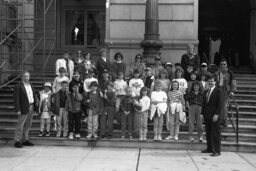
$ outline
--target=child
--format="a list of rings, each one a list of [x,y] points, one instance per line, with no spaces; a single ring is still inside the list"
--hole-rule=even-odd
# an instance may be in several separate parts
[[[196,82],[197,76],[197,75],[193,70],[190,75],[190,81],[187,82],[188,86],[187,92],[189,93],[192,89],[192,85],[195,80]]]
[[[207,74],[203,74],[205,73],[201,74],[201,77],[200,86],[203,93],[205,90],[208,90],[209,86],[207,81],[209,77],[209,75]]]
[[[184,100],[183,95],[179,90],[179,85],[178,81],[173,81],[172,84],[171,89],[168,94],[169,102],[169,113],[167,119],[168,124],[169,122],[170,135],[165,139],[168,140],[173,139],[177,141],[178,139],[180,123],[179,122],[179,113],[184,111]],[[175,126],[175,130],[174,128]]]
[[[168,75],[168,79],[171,80],[175,79],[174,78],[174,75],[172,63],[171,62],[167,62],[165,65],[165,69],[166,69]]]
[[[64,80],[65,81],[69,84],[69,79],[66,75],[66,69],[64,67],[60,67],[59,70],[59,76],[56,77],[53,83],[53,88],[52,86],[53,90],[53,93],[55,93],[61,89],[61,84]]]
[[[114,55],[115,62],[112,63],[113,75],[114,79],[117,79],[115,78],[119,76],[117,74],[121,72],[122,72],[125,77],[126,73],[126,65],[123,61],[124,56],[123,55],[122,53],[118,52]]]
[[[203,135],[202,137],[203,132],[201,116],[201,108],[203,100],[203,94],[200,90],[200,82],[198,81],[194,81],[192,87],[192,91],[188,94],[187,101],[187,106],[189,110],[189,140],[192,142],[194,142],[193,132],[195,120],[196,120],[199,142],[203,142]]]
[[[75,71],[72,79],[69,84],[69,90],[71,93],[73,85],[77,84],[78,86],[79,93],[82,94],[84,92],[83,87],[83,82],[81,78],[80,79],[80,75],[79,71]]]
[[[175,72],[175,79],[172,81],[177,81],[179,84],[179,89],[182,93],[183,95],[186,94],[186,91],[188,87],[187,85],[187,81],[183,78],[183,73],[184,73],[183,69],[178,67]]]
[[[84,81],[84,86],[83,84],[84,90],[85,94],[86,93],[90,92],[90,87],[89,89],[91,82],[95,82],[94,81],[98,83],[98,81],[95,77],[94,79],[94,70],[92,69],[90,69],[88,75],[88,76]]]
[[[129,87],[131,87],[133,92],[134,97],[137,98],[140,96],[140,91],[143,86],[144,88],[144,83],[142,79],[139,78],[139,74],[140,74],[138,70],[134,70],[134,78],[132,78],[129,82]]]
[[[115,117],[114,123],[117,123],[117,120],[119,116],[118,115],[119,110],[121,101],[122,99],[126,94],[126,90],[128,86],[126,82],[125,82],[123,78],[124,76],[122,72],[120,72],[119,71],[118,76],[117,80],[114,83],[114,87],[116,94],[116,103],[115,105],[116,109],[116,113],[114,119]]]
[[[167,71],[165,70],[161,70],[159,74],[159,76],[157,80],[156,81],[156,82],[159,81],[162,83],[162,91],[166,92],[166,94],[168,90],[170,85],[170,80],[167,78],[168,74],[167,76]],[[154,88],[155,90],[155,87]]]
[[[150,91],[150,95],[152,91],[151,92],[153,81],[154,83],[155,78],[153,74],[152,73],[152,69],[149,67],[148,66],[145,70],[146,74],[145,77],[144,84]]]
[[[42,137],[40,136],[46,135],[48,138],[50,135],[50,124],[51,114],[50,110],[51,100],[51,83],[47,82],[44,84],[44,88],[43,90],[39,92],[40,97],[39,106],[39,114],[41,115],[40,130],[40,134],[38,136]],[[46,134],[44,134],[45,125],[46,123]]]
[[[147,140],[147,133],[148,117],[148,113],[150,106],[150,98],[148,96],[149,90],[145,87],[143,87],[140,92],[140,97],[139,102],[141,106],[141,110],[139,110],[140,118],[141,122],[140,127],[139,140],[143,141]]]
[[[103,98],[104,98],[103,103],[103,112],[101,115],[101,138],[103,138],[105,137],[106,129],[106,123],[107,125],[108,130],[108,134],[107,138],[109,139],[112,138],[113,132],[113,119],[115,111],[115,99],[114,86],[112,82],[109,82],[107,86],[107,90],[105,90]]]
[[[127,87],[126,91],[126,95],[123,97],[121,101],[122,117],[121,116],[122,120],[121,124],[122,130],[122,140],[126,139],[125,138],[126,130],[127,120],[128,122],[128,127],[129,125],[128,131],[129,137],[131,141],[133,138],[132,134],[133,130],[133,122],[134,104],[134,98],[132,96],[132,89],[129,87]]]
[[[81,103],[83,99],[83,97],[81,93],[79,91],[79,85],[77,84],[73,84],[72,87],[72,89],[69,94],[67,99],[66,106],[66,111],[70,112],[69,113],[69,139],[74,139],[74,124],[75,126],[75,138],[79,139],[81,138],[80,134],[81,122]]]
[[[66,81],[62,81],[61,84],[61,89],[54,94],[53,95],[53,103],[55,108],[54,111],[56,114],[57,128],[57,132],[56,137],[60,137],[63,130],[63,137],[67,137],[68,133],[68,113],[65,108],[66,103],[68,95],[68,82]],[[62,121],[63,123],[63,128],[62,125]]]
[[[100,99],[104,96],[102,94],[98,89],[98,84],[96,81],[92,81],[89,87],[92,90],[87,94],[88,110],[88,133],[87,137],[88,139],[92,138],[92,135],[96,140],[98,137],[97,133],[98,129],[98,118],[100,114],[102,106],[102,99]]]
[[[162,131],[163,121],[163,116],[166,112],[167,108],[167,96],[165,92],[163,91],[162,90],[162,83],[159,81],[157,81],[155,85],[156,89],[156,90],[151,93],[151,112],[150,117],[151,121],[154,117],[154,140],[157,141],[157,140],[161,141],[162,139],[161,135]]]

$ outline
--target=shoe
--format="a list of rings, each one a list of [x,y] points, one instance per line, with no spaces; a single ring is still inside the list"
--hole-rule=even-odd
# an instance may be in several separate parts
[[[201,153],[211,153],[213,152],[207,149],[204,150],[202,150]]]
[[[178,141],[179,140],[178,136],[175,136],[174,139],[176,141]]]
[[[48,130],[46,133],[46,137],[50,137],[50,132]]]
[[[111,139],[112,137],[112,135],[108,135],[107,138],[107,139]]]
[[[212,157],[216,157],[222,155],[219,153],[212,153],[211,155]]]
[[[142,136],[141,138],[140,136],[139,141],[143,141],[144,140]]]
[[[53,131],[57,131],[57,127],[56,125],[53,129]]]
[[[156,140],[157,142],[158,138],[155,134],[154,139],[155,142]]]
[[[169,140],[173,139],[173,136],[169,135],[169,136],[165,138],[165,140]]]
[[[57,133],[56,136],[57,137],[61,137],[61,133]]]
[[[101,135],[100,137],[101,139],[105,138],[105,135]]]
[[[158,141],[162,141],[162,138],[160,134],[158,137]]]
[[[70,133],[69,135],[69,139],[74,139],[74,137],[73,133]]]
[[[30,142],[28,140],[22,143],[24,147],[25,146],[34,146],[34,144]]]
[[[93,133],[93,136],[96,140],[98,137],[99,136],[95,133]]]
[[[92,133],[89,133],[86,138],[88,139],[92,138]]]
[[[133,137],[131,136],[130,135],[129,140],[133,140]]]
[[[42,137],[44,135],[43,132],[41,132],[37,135],[40,137]]]
[[[63,137],[68,137],[68,133],[63,133]]]
[[[125,140],[125,136],[122,136],[121,139],[123,142]]]
[[[195,141],[193,137],[189,137],[189,139],[192,143],[193,142]]]
[[[79,134],[75,134],[75,138],[78,139],[82,138],[81,137],[81,135]]]
[[[22,143],[18,141],[19,142],[16,142],[14,143],[14,147],[19,148],[23,148],[23,144]]]
[[[200,137],[199,140],[200,143],[203,143],[204,140],[203,137]]]

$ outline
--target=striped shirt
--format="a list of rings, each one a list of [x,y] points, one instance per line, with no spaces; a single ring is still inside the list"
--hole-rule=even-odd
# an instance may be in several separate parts
[[[170,103],[176,102],[180,102],[181,104],[183,97],[183,93],[182,95],[181,91],[169,91],[168,94],[168,98],[169,96]]]

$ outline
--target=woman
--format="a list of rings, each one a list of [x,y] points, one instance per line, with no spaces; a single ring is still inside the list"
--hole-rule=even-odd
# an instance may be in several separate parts
[[[79,64],[77,69],[81,75],[81,79],[84,80],[88,74],[88,71],[91,69],[95,70],[95,66],[94,62],[91,61],[91,54],[89,53],[85,53],[85,58],[83,62]]]

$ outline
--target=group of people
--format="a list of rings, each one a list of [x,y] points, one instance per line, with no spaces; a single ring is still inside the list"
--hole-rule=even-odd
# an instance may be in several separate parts
[[[220,155],[220,126],[221,122],[226,120],[224,115],[228,97],[235,90],[233,73],[227,67],[227,62],[224,58],[220,63],[220,68],[216,74],[210,73],[207,68],[208,64],[204,63],[200,64],[199,56],[195,54],[194,45],[188,45],[187,53],[182,56],[181,63],[176,63],[174,67],[169,61],[162,65],[160,56],[155,56],[155,63],[151,66],[146,66],[140,53],[135,56],[135,62],[130,65],[129,72],[126,72],[126,65],[123,61],[124,55],[119,52],[114,55],[115,60],[112,64],[106,56],[106,49],[100,49],[101,57],[94,63],[91,59],[90,53],[83,54],[80,50],[75,60],[69,59],[69,53],[65,52],[62,59],[56,61],[56,77],[52,84],[49,82],[44,83],[44,87],[37,97],[32,86],[29,83],[29,72],[24,72],[22,78],[22,82],[16,86],[14,95],[15,99],[15,106],[19,116],[17,128],[15,134],[15,147],[21,147],[24,145],[33,145],[28,139],[28,133],[32,118],[33,108],[37,107],[41,119],[39,136],[50,136],[50,128],[52,115],[54,115],[54,128],[57,132],[56,137],[68,137],[69,139],[80,138],[81,121],[87,122],[87,134],[86,138],[113,138],[113,124],[121,124],[121,140],[130,139],[137,135],[141,141],[147,141],[148,121],[153,121],[154,129],[154,141],[162,141],[162,131],[165,120],[169,135],[164,139],[169,140],[173,139],[178,141],[180,125],[185,123],[187,113],[189,120],[189,141],[194,142],[193,130],[196,122],[199,142],[203,142],[203,130],[202,121],[204,117],[207,145],[207,149],[201,152],[211,152],[214,157]]]

